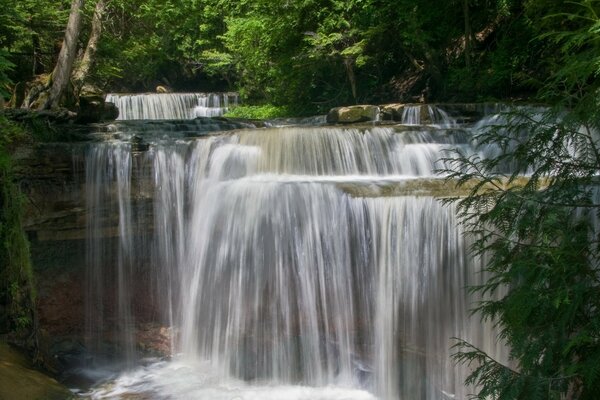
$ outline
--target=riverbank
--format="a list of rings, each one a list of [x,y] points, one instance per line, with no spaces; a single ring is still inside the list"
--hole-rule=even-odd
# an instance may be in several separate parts
[[[15,348],[9,345],[4,339],[0,339],[0,399],[7,400],[64,400],[74,398],[73,394],[65,387],[60,384],[54,379],[34,368],[28,357]]]

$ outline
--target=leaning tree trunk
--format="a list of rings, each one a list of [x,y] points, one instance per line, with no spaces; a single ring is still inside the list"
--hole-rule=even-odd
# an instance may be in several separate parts
[[[102,32],[102,24],[106,6],[109,0],[98,0],[96,4],[93,17],[90,36],[83,56],[79,64],[73,74],[73,82],[76,94],[79,93],[94,63],[98,45]]]
[[[344,64],[349,82],[350,84],[352,95],[355,103],[357,103],[357,93],[356,80],[354,70],[354,59],[350,58],[351,57],[348,57],[344,58]]]
[[[48,109],[57,107],[69,83],[77,50],[77,42],[80,31],[84,0],[72,0],[71,8],[64,39],[61,48],[56,65],[52,74],[52,82],[47,101],[44,103],[43,108]]]

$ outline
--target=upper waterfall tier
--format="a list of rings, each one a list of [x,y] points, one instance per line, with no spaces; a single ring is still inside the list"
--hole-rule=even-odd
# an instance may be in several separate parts
[[[115,104],[119,110],[119,120],[154,120],[177,119],[193,119],[197,117],[212,117],[224,115],[230,105],[237,105],[239,96],[235,93],[167,93],[165,94],[110,94],[106,95],[106,101]]]

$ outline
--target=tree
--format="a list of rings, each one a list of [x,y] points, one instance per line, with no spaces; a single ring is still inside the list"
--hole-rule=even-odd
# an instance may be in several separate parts
[[[73,0],[65,33],[64,41],[63,41],[56,65],[52,74],[51,85],[48,97],[42,108],[48,109],[57,107],[63,95],[69,84],[74,63],[77,53],[77,42],[79,37],[81,26],[81,20],[84,4],[84,0]]]
[[[503,365],[468,343],[458,342],[456,359],[472,366],[474,370],[466,382],[475,386],[477,399],[596,399],[600,390],[600,183],[597,176],[600,171],[600,115],[598,66],[600,61],[600,41],[597,34],[600,24],[600,1],[583,0],[576,3],[565,3],[560,11],[545,18],[556,21],[553,31],[539,38],[556,47],[554,71],[541,95],[554,105],[545,109],[518,108],[506,113],[503,122],[482,133],[477,140],[483,146],[494,146],[501,151],[499,155],[486,159],[461,155],[458,159],[448,159],[450,176],[462,183],[475,179],[479,182],[468,197],[458,200],[463,220],[477,239],[475,251],[488,259],[485,269],[490,276],[487,283],[470,289],[484,298],[475,308],[485,319],[493,320],[500,329],[500,339],[509,346],[513,365]],[[517,178],[525,174],[530,178],[525,184],[519,184]]]
[[[87,44],[86,48],[81,60],[73,73],[73,78],[72,78],[76,93],[78,93],[83,85],[86,78],[89,74],[95,60],[98,44],[101,36],[102,30],[103,19],[106,7],[106,3],[110,0],[98,0],[95,6],[93,15],[90,35]]]
[[[331,12],[321,23],[316,33],[309,34],[306,39],[311,47],[310,51],[311,57],[340,59],[345,71],[350,86],[352,97],[355,103],[358,101],[357,82],[355,69],[365,65],[367,58],[365,54],[365,46],[368,40],[364,37],[368,31],[354,27],[349,15],[356,11],[353,8],[353,2],[339,3],[336,2]]]
[[[9,0],[0,0],[0,46],[6,59],[15,66],[7,75],[13,83],[28,81],[33,75],[45,72],[46,68],[53,68],[55,58],[54,47],[56,43],[62,36],[61,31],[67,20],[68,14],[65,10],[65,0],[22,0],[17,2]]]

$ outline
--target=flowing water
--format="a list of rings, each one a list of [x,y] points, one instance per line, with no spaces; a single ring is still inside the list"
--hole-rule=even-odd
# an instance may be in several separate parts
[[[469,391],[462,385],[467,372],[450,359],[453,336],[465,339],[503,361],[506,351],[495,343],[493,329],[468,314],[471,302],[464,288],[479,281],[479,261],[468,256],[468,244],[457,221],[456,210],[429,195],[386,196],[357,196],[353,188],[370,189],[433,177],[445,150],[459,148],[470,152],[472,130],[455,124],[440,108],[436,115],[445,120],[429,126],[351,127],[303,126],[235,130],[220,134],[185,134],[194,138],[153,134],[161,128],[158,123],[147,136],[142,123],[117,123],[110,129],[120,137],[91,145],[87,158],[87,199],[89,208],[87,317],[88,347],[99,353],[117,353],[127,369],[87,394],[91,398],[192,399],[466,399]],[[172,360],[143,361],[136,357],[138,327],[150,322],[170,327]],[[148,146],[139,151],[127,138],[141,136]],[[108,336],[117,349],[107,349]]]
[[[105,100],[115,104],[119,110],[118,120],[144,120],[191,119],[199,117],[214,117],[223,115],[229,107],[237,105],[239,97],[234,93],[174,93],[154,94],[108,94]]]

